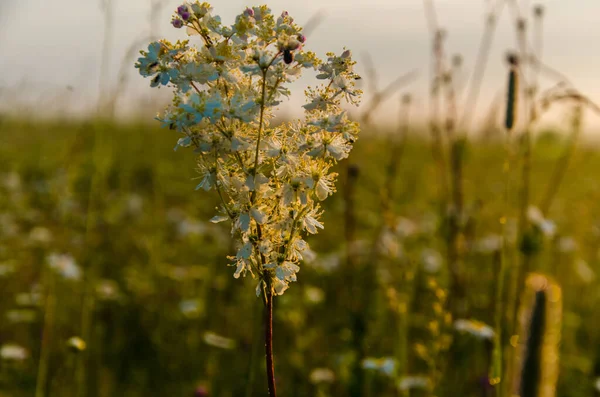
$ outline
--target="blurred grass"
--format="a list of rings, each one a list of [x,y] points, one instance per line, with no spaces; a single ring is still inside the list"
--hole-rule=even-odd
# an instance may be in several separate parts
[[[191,396],[200,384],[213,396],[266,395],[260,326],[261,301],[254,296],[255,283],[250,279],[234,280],[225,255],[234,254],[226,226],[208,223],[218,202],[214,195],[195,191],[194,154],[187,150],[172,151],[178,136],[172,131],[145,124],[114,124],[110,122],[30,122],[26,119],[0,119],[0,346],[15,342],[30,353],[28,360],[0,360],[0,396],[33,396],[41,351],[41,331],[49,332],[47,396]],[[408,362],[394,378],[372,372],[367,396],[398,395],[393,382],[403,375],[428,374],[431,369],[419,354],[420,345],[430,352],[446,331],[454,336],[457,354],[449,356],[457,362],[440,363],[439,368],[449,368],[440,396],[486,396],[479,379],[487,375],[487,344],[472,337],[449,330],[436,334],[423,331],[435,320],[436,291],[447,288],[447,269],[427,270],[425,257],[434,253],[444,256],[435,171],[428,141],[416,133],[408,139],[400,161],[393,212],[416,226],[418,231],[400,240],[402,254],[393,259],[361,255],[360,259],[378,276],[371,297],[366,348],[371,357],[403,356]],[[325,203],[324,231],[309,241],[318,258],[301,269],[298,282],[275,303],[275,354],[278,387],[282,396],[345,395],[352,358],[348,296],[344,275],[343,195],[339,193]],[[598,282],[581,276],[582,259],[595,274],[600,269],[598,245],[600,241],[600,152],[593,146],[582,146],[577,149],[549,217],[558,225],[558,232],[535,258],[534,269],[554,276],[563,288],[565,313],[561,354],[560,396],[590,396],[600,370],[597,310]],[[500,234],[498,220],[502,214],[502,143],[475,139],[468,147],[465,163],[465,193],[468,213],[466,269],[471,318],[492,324],[496,255],[476,248],[483,238]],[[365,132],[349,160],[359,166],[356,197],[357,235],[363,246],[370,247],[382,223],[381,202],[385,168],[391,156],[388,140]],[[539,203],[550,179],[549,174],[565,146],[562,135],[543,131],[535,139],[532,180],[532,203]],[[71,254],[84,275],[76,281],[44,270],[50,253]],[[408,351],[402,351],[395,298],[408,305]],[[72,336],[83,336],[89,348],[81,353],[69,352],[65,342]],[[336,375],[333,383],[309,381],[316,368],[328,368]],[[44,320],[49,295],[56,299],[54,321]],[[577,243],[575,249],[568,249],[566,237]],[[218,342],[210,333],[232,339]]]

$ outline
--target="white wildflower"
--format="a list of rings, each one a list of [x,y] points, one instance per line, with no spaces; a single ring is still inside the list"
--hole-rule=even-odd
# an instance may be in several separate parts
[[[577,243],[574,238],[569,236],[565,236],[560,238],[557,243],[558,247],[558,250],[563,253],[569,253],[574,252],[577,248]]]
[[[426,389],[430,386],[431,382],[429,378],[425,376],[405,376],[398,379],[397,386],[398,390],[403,391],[411,390],[416,389]]]
[[[66,343],[67,347],[73,352],[81,352],[86,350],[87,346],[86,342],[81,338],[77,336],[72,336],[74,337],[69,338]]]
[[[99,280],[96,286],[96,293],[99,299],[103,301],[114,301],[120,299],[121,295],[118,284],[114,280],[102,279],[104,280]]]
[[[25,309],[17,309],[15,310],[10,310],[6,312],[6,317],[9,322],[14,323],[34,323],[37,317],[37,312],[33,310]]]
[[[396,221],[395,231],[399,237],[404,238],[410,237],[418,233],[419,229],[418,225],[414,222],[407,218],[401,217]]]
[[[379,372],[387,376],[393,377],[396,366],[396,360],[390,357],[376,358],[370,358],[363,359],[362,366],[365,369],[374,370]]]
[[[0,347],[0,359],[8,361],[22,361],[26,360],[29,356],[29,352],[23,347],[16,344],[5,344]]]
[[[29,239],[32,243],[39,244],[49,244],[52,240],[52,236],[51,231],[44,227],[39,226],[32,228],[29,234]]]
[[[495,333],[492,327],[482,322],[476,320],[464,319],[459,319],[454,322],[454,327],[457,331],[470,334],[480,339],[490,340],[494,337]]]
[[[427,272],[432,273],[437,273],[440,269],[442,265],[443,260],[441,255],[435,250],[431,248],[424,248],[421,253],[421,260],[423,267]]]
[[[502,237],[496,234],[492,234],[478,240],[476,243],[476,250],[484,254],[489,254],[501,251],[502,245]]]
[[[309,286],[305,288],[305,297],[308,302],[315,304],[321,303],[324,299],[325,294],[323,290],[317,287]]]
[[[50,254],[47,258],[48,265],[65,279],[72,280],[76,281],[80,279],[82,275],[79,267],[76,263],[73,257],[69,254]]]
[[[332,383],[335,381],[335,374],[331,369],[327,368],[316,368],[311,371],[309,376],[311,384]]]
[[[588,284],[592,283],[595,279],[596,275],[594,271],[585,260],[581,259],[575,261],[575,272],[584,283]]]
[[[335,174],[331,170],[338,160],[347,158],[359,131],[358,124],[349,120],[341,102],[357,104],[362,93],[353,86],[358,77],[353,71],[354,62],[348,49],[339,54],[329,53],[323,62],[304,48],[306,37],[302,35],[302,30],[287,13],[276,18],[266,6],[255,7],[237,16],[233,25],[223,24],[218,16],[213,16],[211,7],[204,3],[190,2],[182,6],[172,20],[174,28],[187,28],[188,34],[197,36],[194,41],[180,41],[174,43],[164,40],[151,43],[135,64],[142,76],[150,78],[152,87],[168,85],[174,89],[174,101],[158,119],[163,125],[179,132],[176,148],[191,148],[197,155],[197,168],[200,175],[196,189],[214,193],[222,201],[212,223],[231,221],[231,232],[238,242],[239,249],[235,256],[230,256],[236,278],[248,273],[261,278],[256,290],[261,293],[267,285],[277,294],[282,294],[297,277],[301,260],[314,256],[304,240],[306,234],[314,234],[324,227],[318,204],[335,192]],[[320,85],[306,89],[305,118],[271,127],[277,105],[290,95],[290,84],[299,78],[303,69],[319,69],[317,80],[325,80]],[[178,226],[180,236],[203,231],[199,225],[178,214],[168,214]]]
[[[543,214],[539,208],[532,206],[528,209],[527,215],[530,222],[542,232],[545,236],[550,238],[554,236],[556,232],[556,226],[554,222],[550,220],[545,218]]]
[[[204,342],[209,345],[223,349],[228,350],[235,348],[236,344],[234,340],[217,334],[209,331],[204,333],[203,338]]]
[[[199,317],[202,314],[203,308],[200,300],[196,299],[187,299],[189,300],[184,300],[179,303],[179,310],[185,317],[190,319]]]

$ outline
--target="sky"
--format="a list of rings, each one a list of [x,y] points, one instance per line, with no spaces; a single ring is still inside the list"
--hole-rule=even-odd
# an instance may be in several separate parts
[[[141,78],[133,67],[136,56],[133,50],[143,49],[150,40],[150,5],[159,0],[112,0],[115,26],[111,31],[107,66],[101,74],[101,57],[104,32],[104,14],[100,6],[101,0],[0,0],[0,108],[18,109],[36,114],[63,116],[84,115],[94,111],[101,91],[108,92],[116,88],[121,69],[128,77],[120,87],[123,93],[117,106],[119,116],[124,117],[139,113],[154,114],[163,106],[153,99],[168,98],[168,90],[157,91],[149,88],[149,82]],[[351,49],[358,62],[357,71],[364,74],[364,57],[369,56],[376,67],[380,87],[409,71],[417,71],[417,78],[388,100],[374,118],[382,123],[396,120],[399,95],[409,92],[415,99],[417,117],[426,113],[429,78],[430,40],[422,0],[316,0],[292,1],[274,0],[267,4],[276,14],[286,9],[301,25],[317,14],[321,16],[321,23],[308,35],[307,48],[322,56],[328,51],[339,51],[345,46]],[[600,102],[600,53],[597,49],[600,30],[597,18],[600,13],[600,0],[542,0],[538,1],[517,0],[523,12],[529,13],[535,3],[545,6],[543,61],[568,76],[575,86],[594,101]],[[466,86],[483,30],[486,5],[494,0],[434,0],[440,26],[447,31],[446,52],[463,56],[465,69],[459,77],[459,85]],[[506,77],[506,66],[503,61],[506,51],[517,48],[511,13],[505,11],[500,20],[476,113],[483,116],[495,99],[503,95]],[[156,36],[172,39],[182,38],[185,31],[173,29],[169,24],[170,16],[179,2],[165,0],[157,19]],[[214,14],[219,14],[224,22],[229,23],[247,6],[255,4],[237,0],[223,0],[213,3]],[[283,113],[295,114],[302,100],[302,96],[294,96],[289,104],[283,106]],[[548,122],[564,123],[566,115],[557,110],[550,115]],[[587,124],[600,126],[597,116],[589,115]],[[542,80],[542,87],[549,88],[554,82],[547,78]],[[461,107],[461,112],[472,111]]]

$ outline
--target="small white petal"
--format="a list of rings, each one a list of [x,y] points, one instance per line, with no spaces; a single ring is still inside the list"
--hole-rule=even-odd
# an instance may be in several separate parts
[[[224,215],[216,215],[210,219],[210,222],[215,223],[219,223],[225,221],[229,219],[229,217]]]

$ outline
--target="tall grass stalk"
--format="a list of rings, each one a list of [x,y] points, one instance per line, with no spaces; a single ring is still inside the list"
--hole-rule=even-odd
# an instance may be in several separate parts
[[[441,210],[441,216],[447,226],[446,235],[447,258],[451,279],[449,304],[452,315],[456,317],[463,317],[466,312],[465,290],[462,260],[462,223],[464,216],[464,156],[466,145],[466,135],[456,132],[458,112],[456,92],[452,70],[448,65],[444,48],[444,41],[447,34],[439,26],[433,0],[424,0],[426,17],[430,28],[433,34],[433,50],[435,67],[433,73],[431,128],[435,136],[434,140],[435,152],[439,150],[442,154],[440,129],[443,129],[449,146],[449,160],[450,182],[444,182],[446,191],[443,195]],[[439,126],[440,105],[442,96],[445,98],[446,110],[443,128]],[[445,175],[445,165],[439,168]],[[441,158],[439,162],[446,163]]]
[[[114,0],[100,0],[100,7],[104,17],[104,25],[102,51],[100,59],[99,96],[97,108],[100,115],[106,110],[105,108],[107,99],[106,97],[105,88],[109,79],[110,63],[110,58],[112,42],[112,37],[114,26]]]
[[[476,112],[481,87],[487,66],[499,17],[502,15],[506,0],[498,0],[490,4],[488,8],[484,31],[477,51],[477,55],[472,75],[470,81],[466,100],[460,125],[467,133],[471,130],[473,118]]]
[[[351,164],[346,166],[345,173],[345,186],[343,194],[345,206],[344,211],[345,246],[346,252],[345,259],[348,278],[350,306],[350,328],[352,332],[352,337],[350,343],[355,355],[351,371],[351,380],[348,386],[348,395],[354,397],[362,396],[365,389],[367,380],[361,364],[366,357],[365,342],[368,327],[365,306],[371,302],[365,301],[359,292],[365,281],[362,277],[362,273],[367,271],[366,267],[361,265],[356,254],[356,219],[355,194],[359,170],[358,166]]]
[[[437,16],[435,10],[432,0],[423,0],[427,24],[431,35],[432,51],[432,59],[430,70],[429,105],[429,128],[432,144],[432,157],[437,167],[438,177],[438,200],[440,208],[440,214],[445,217],[446,205],[449,195],[449,186],[447,170],[447,162],[445,154],[445,143],[441,131],[440,123],[441,93],[439,82],[442,74],[443,56],[443,50],[440,39],[442,33],[438,26]]]
[[[149,32],[150,36],[154,37],[159,34],[160,26],[160,14],[165,5],[168,3],[168,0],[151,0],[149,12],[148,16],[149,28]]]
[[[521,298],[520,292],[524,286],[526,276],[531,269],[531,263],[536,252],[526,245],[532,232],[527,213],[531,200],[532,136],[533,125],[537,121],[538,113],[536,108],[540,69],[542,40],[541,31],[543,13],[536,10],[534,14],[534,54],[530,55],[528,51],[527,36],[527,21],[519,16],[517,5],[513,3],[514,12],[517,16],[516,24],[517,36],[521,54],[521,59],[532,59],[531,75],[529,77],[530,85],[525,85],[524,90],[525,126],[521,141],[522,159],[521,186],[519,194],[519,207],[517,237],[517,248],[514,259],[515,269],[513,273],[509,296],[508,320],[512,335],[517,335],[517,319]],[[522,77],[526,77],[526,70],[524,67],[521,72]],[[509,367],[514,364],[514,360],[510,359],[507,364]]]
[[[55,276],[49,268],[45,265],[43,272],[43,279],[45,279],[46,288],[44,318],[42,333],[42,339],[36,383],[35,397],[43,397],[47,396],[47,392],[49,379],[50,357],[54,336],[55,317],[56,305],[56,283]]]
[[[410,121],[410,112],[412,101],[411,95],[406,94],[401,97],[400,102],[400,119],[398,132],[397,136],[391,133],[388,139],[388,143],[390,159],[386,169],[383,193],[382,196],[382,208],[384,218],[391,216],[392,208],[395,198],[395,184],[397,179],[399,167],[402,161],[408,138]]]
[[[527,84],[526,62],[520,66],[520,77],[523,82],[523,98],[522,103],[524,111],[524,129],[520,138],[520,147],[522,155],[522,163],[518,203],[517,245],[514,254],[514,270],[511,274],[511,279],[509,297],[508,318],[512,335],[516,330],[516,317],[519,304],[519,295],[525,276],[529,269],[533,253],[529,250],[524,249],[523,245],[529,230],[529,222],[527,218],[527,212],[530,205],[532,150],[532,130],[534,121],[536,101],[534,87]],[[515,22],[518,43],[520,50],[520,60],[528,60],[529,56],[526,36],[527,30],[527,20],[522,18],[515,3],[511,3],[517,18]],[[537,76],[531,78],[537,80]]]
[[[92,247],[95,231],[100,214],[100,198],[104,189],[104,182],[111,160],[111,150],[101,141],[101,136],[106,136],[105,125],[97,124],[94,129],[93,157],[94,171],[88,198],[85,231],[85,245]],[[81,314],[81,336],[88,346],[93,346],[92,342],[94,315],[96,300],[96,285],[100,270],[96,259],[88,256],[89,267],[85,268]],[[76,377],[76,397],[83,397],[87,396],[87,373],[89,362],[89,348],[81,352]]]
[[[556,196],[562,183],[572,157],[573,157],[577,143],[581,134],[583,114],[583,106],[580,102],[574,105],[571,123],[571,132],[567,141],[564,151],[558,160],[555,166],[551,176],[540,208],[543,214],[547,215],[549,212]]]
[[[517,55],[510,55],[508,61],[510,66],[508,81],[505,126],[506,131],[505,140],[505,157],[503,169],[505,183],[504,190],[504,213],[500,219],[502,231],[502,239],[500,271],[497,278],[494,329],[495,327],[494,346],[492,356],[492,364],[489,377],[490,384],[497,385],[503,380],[503,364],[504,334],[503,323],[505,306],[504,301],[504,287],[509,265],[510,246],[508,228],[508,221],[510,217],[511,209],[510,201],[511,189],[511,165],[514,156],[512,146],[512,137],[517,115],[518,103],[518,81],[519,77],[518,66],[519,61]],[[504,384],[500,386],[499,396],[503,396],[502,389],[504,389]]]

